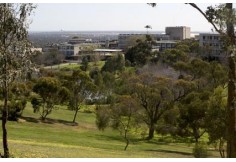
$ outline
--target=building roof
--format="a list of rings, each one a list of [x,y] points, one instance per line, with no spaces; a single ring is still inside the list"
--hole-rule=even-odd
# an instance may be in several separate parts
[[[92,51],[96,52],[121,52],[123,50],[121,49],[96,49]]]
[[[161,41],[156,41],[156,43],[171,43],[175,44],[176,42],[177,41],[169,40],[159,40]]]
[[[209,33],[205,32],[207,33],[199,33],[199,35],[221,35],[219,33],[215,32],[212,33],[208,32]]]

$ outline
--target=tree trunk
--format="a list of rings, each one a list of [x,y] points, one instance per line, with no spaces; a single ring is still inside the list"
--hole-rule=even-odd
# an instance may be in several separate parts
[[[221,157],[221,158],[225,158],[225,154],[224,151],[225,153],[224,147],[224,143],[223,139],[220,139],[219,146],[219,150]]]
[[[72,122],[75,123],[75,122],[79,108],[77,108],[75,112],[74,117]]]
[[[125,129],[125,136],[124,137],[126,141],[126,145],[124,149],[126,151],[127,148],[129,144],[129,140],[127,136],[128,130],[129,129]]]
[[[8,93],[7,76],[7,70],[6,72],[7,68],[7,61],[5,58],[4,72],[2,72],[6,75],[4,77],[3,94],[4,100],[4,104],[2,112],[2,131],[3,135],[2,137],[3,143],[4,155],[3,157],[7,158],[9,157],[9,153],[7,137],[7,131],[6,126],[8,115]]]
[[[235,109],[235,105],[234,103],[236,98],[235,97],[235,80],[236,82],[235,67],[234,56],[233,52],[235,52],[231,49],[230,49],[229,54],[228,62],[229,70],[228,75],[229,79],[228,86],[228,92],[227,109],[228,117],[227,136],[227,157],[230,158],[235,158],[236,156],[236,124],[235,117],[236,113]],[[235,45],[235,41],[234,26],[233,22],[231,20],[227,20],[227,34],[230,40],[229,44],[231,48]],[[230,15],[233,11],[233,4],[231,3],[226,3],[226,7],[230,13]]]
[[[153,138],[154,136],[155,128],[154,123],[151,123],[149,129],[149,134],[147,138],[149,140]]]
[[[126,151],[129,144],[129,139],[126,138],[126,145],[124,149]]]
[[[3,138],[3,142],[4,156],[2,157],[8,158],[9,156],[8,142],[7,139],[7,131],[6,126],[8,115],[8,107],[7,103],[8,95],[7,88],[6,90],[4,86],[5,91],[4,89],[4,105],[2,113],[2,128]]]

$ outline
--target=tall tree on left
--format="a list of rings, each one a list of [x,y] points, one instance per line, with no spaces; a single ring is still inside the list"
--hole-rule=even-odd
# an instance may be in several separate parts
[[[7,137],[7,132],[6,125],[8,117],[8,101],[9,85],[20,76],[26,73],[29,68],[32,67],[30,60],[31,53],[31,43],[27,40],[28,34],[27,30],[29,23],[29,17],[35,7],[33,4],[22,4],[4,3],[0,3],[0,85],[3,91],[3,98],[2,121],[2,137],[4,154],[1,156],[7,158],[9,157],[9,151]]]

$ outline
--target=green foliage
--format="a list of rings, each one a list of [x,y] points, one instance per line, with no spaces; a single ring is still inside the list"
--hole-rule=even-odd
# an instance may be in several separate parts
[[[23,111],[26,106],[27,101],[25,100],[27,99],[23,99],[21,100],[17,100],[19,101],[13,100],[11,100],[9,104],[9,111],[8,120],[12,120],[16,121],[18,118],[22,116]]]
[[[35,113],[39,112],[41,104],[39,97],[33,96],[32,95],[31,102],[33,108],[33,112]]]
[[[188,61],[187,53],[184,51],[188,51],[188,49],[182,49],[183,48],[185,47],[186,48],[188,47],[182,45],[181,47],[179,44],[178,48],[171,49],[167,49],[160,55],[162,60],[163,60],[163,62],[167,64],[172,65],[178,61],[182,61],[184,62]],[[178,49],[179,47],[180,49]]]
[[[67,79],[66,84],[68,88],[70,91],[70,96],[69,100],[68,109],[73,110],[75,110],[75,113],[73,121],[74,122],[77,115],[78,110],[79,110],[81,105],[87,100],[85,99],[92,99],[95,94],[97,89],[96,85],[94,85],[91,79],[87,73],[83,71],[79,70],[74,70],[72,74]]]
[[[130,91],[133,97],[138,101],[141,106],[143,110],[143,114],[139,117],[146,123],[149,128],[149,139],[153,138],[155,127],[157,123],[161,118],[162,116],[167,110],[172,108],[173,95],[171,91],[171,87],[172,83],[171,79],[166,77],[159,77],[149,74],[144,73],[138,76],[130,78],[130,83],[129,85]]]
[[[56,78],[48,77],[41,77],[34,86],[33,89],[34,92],[38,94],[40,98],[37,98],[33,97],[31,101],[34,111],[35,112],[39,112],[40,116],[41,116],[42,120],[45,120],[48,114],[50,114],[55,107],[56,104],[59,104],[63,102],[67,99],[68,99],[68,92],[69,92],[65,87],[61,87],[61,83]]]
[[[104,131],[104,129],[108,126],[110,121],[110,117],[109,110],[107,106],[102,106],[100,105],[96,107],[96,125],[98,129]]]
[[[103,130],[110,125],[113,129],[119,130],[120,134],[122,135],[126,142],[126,146],[125,146],[124,150],[126,150],[130,142],[130,137],[131,130],[137,127],[138,123],[136,122],[137,116],[139,110],[139,106],[137,102],[130,96],[125,95],[117,98],[116,102],[115,102],[109,106],[105,106],[101,107],[102,106],[97,106],[96,117],[96,124],[99,130]]]
[[[83,57],[82,59],[81,68],[80,66],[81,70],[86,71],[89,69],[89,62],[88,57]]]
[[[24,83],[17,82],[13,82],[10,87],[9,93],[8,108],[9,109],[8,116],[8,120],[14,120],[14,121],[18,120],[19,116],[20,118],[22,114],[27,102],[27,98],[28,98],[30,94],[30,90],[26,84]],[[2,93],[1,91],[1,95],[3,95]],[[1,104],[1,108],[2,110],[2,106]],[[2,96],[1,97],[2,99]]]
[[[206,158],[210,155],[208,155],[208,151],[206,147],[207,146],[205,146],[201,144],[196,144],[194,148],[193,149],[193,154],[195,158]]]
[[[206,130],[208,134],[209,138],[209,144],[214,143],[219,146],[219,151],[221,155],[221,157],[225,157],[224,153],[225,147],[225,142],[227,138],[226,134],[227,128],[227,117],[226,113],[227,109],[227,100],[226,89],[223,88],[219,86],[214,91],[209,100],[209,108],[207,112],[206,119]]]
[[[117,56],[110,57],[105,63],[101,70],[102,71],[110,72],[115,73],[117,71],[119,72],[124,71],[125,66],[125,62],[124,58],[122,54],[118,54]]]
[[[185,137],[189,137],[189,136],[194,138],[196,143],[198,143],[199,138],[205,133],[205,121],[206,113],[208,106],[209,92],[205,91],[204,91],[200,93],[192,92],[185,97],[181,102],[179,106],[180,114],[180,116],[178,122],[178,130],[177,134],[180,136]]]
[[[152,56],[153,55],[152,50],[152,46],[154,43],[152,39],[148,34],[146,37],[146,40],[142,41],[143,40],[137,40],[137,45],[133,46],[134,47],[129,48],[125,54],[125,59],[130,61],[130,62],[133,66],[136,65],[145,65]]]

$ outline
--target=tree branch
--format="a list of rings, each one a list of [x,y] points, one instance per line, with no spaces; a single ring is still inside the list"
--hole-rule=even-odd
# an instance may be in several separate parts
[[[219,34],[225,35],[224,31],[223,33],[222,30],[218,29],[214,23],[213,21],[212,23],[212,19],[211,21],[204,12],[194,3],[185,3],[188,4],[199,11],[205,18],[214,28]]]

